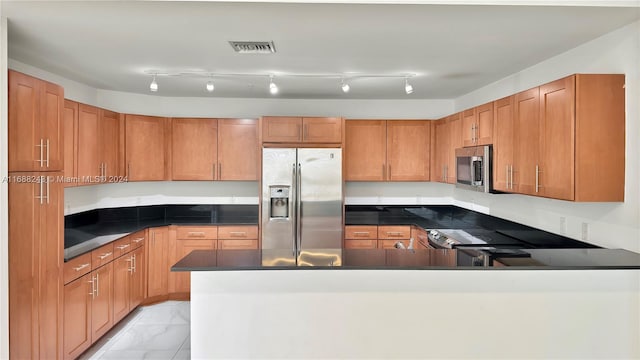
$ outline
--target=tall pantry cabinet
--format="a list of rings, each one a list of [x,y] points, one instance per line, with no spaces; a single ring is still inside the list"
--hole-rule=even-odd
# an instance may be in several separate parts
[[[62,182],[58,181],[62,177],[63,163],[63,128],[62,124],[64,103],[63,89],[59,86],[13,71],[9,71],[9,175],[7,179],[9,192],[9,354],[11,359],[35,358],[51,359],[62,358],[62,302],[63,296],[62,277],[63,255],[63,193]]]

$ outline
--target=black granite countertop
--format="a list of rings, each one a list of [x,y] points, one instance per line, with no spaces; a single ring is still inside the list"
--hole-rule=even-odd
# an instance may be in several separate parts
[[[258,225],[258,205],[157,205],[155,206],[145,206],[118,208],[98,209],[65,216],[64,251],[64,260],[66,261],[130,234],[148,228],[175,225]]]
[[[460,229],[490,244],[520,248],[599,248],[598,246],[555,234],[503,219],[450,205],[410,206],[371,206],[347,205],[345,213],[345,225],[414,225],[427,229]]]
[[[457,250],[431,249],[402,250],[396,249],[327,249],[305,250],[296,259],[292,254],[291,249],[286,250],[195,250],[172,266],[172,271],[224,271],[247,270],[291,270],[314,269],[375,270],[450,270],[454,269],[463,270],[598,270],[625,269],[640,269],[640,254],[620,249],[536,249],[524,250],[531,256],[512,258],[499,258],[507,267],[457,266]]]

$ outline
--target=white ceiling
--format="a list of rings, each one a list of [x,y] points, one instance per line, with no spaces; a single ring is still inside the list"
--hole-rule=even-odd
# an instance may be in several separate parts
[[[222,73],[297,74],[357,73],[376,74],[418,74],[411,81],[415,90],[411,95],[404,94],[404,80],[399,78],[353,79],[349,94],[341,93],[339,79],[276,76],[281,98],[336,99],[446,99],[460,96],[639,19],[640,7],[443,5],[415,4],[247,3],[201,2],[13,1],[2,1],[2,12],[8,19],[8,57],[100,89],[149,94],[150,77],[144,70],[176,71],[201,71]],[[227,77],[215,79],[216,91],[208,94],[203,87],[208,79],[200,77],[158,77],[160,96],[268,98],[268,77]],[[277,53],[269,55],[236,54],[228,44],[229,40],[274,41]]]

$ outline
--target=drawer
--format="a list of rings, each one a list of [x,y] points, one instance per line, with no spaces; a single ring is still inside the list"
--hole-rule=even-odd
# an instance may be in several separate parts
[[[409,245],[409,240],[403,239],[393,239],[389,240],[378,240],[378,248],[385,249],[394,249],[397,242],[401,242],[405,247],[406,249]],[[415,243],[414,246],[415,248]]]
[[[218,226],[179,226],[176,230],[176,235],[178,239],[218,239]]]
[[[65,263],[63,268],[64,276],[64,285],[90,272],[91,270],[91,253],[87,253],[69,261]]]
[[[218,239],[258,239],[258,226],[218,226]]]
[[[114,260],[114,251],[113,242],[103,246],[99,248],[92,251],[91,256],[92,269],[95,269],[110,262]]]
[[[410,239],[411,230],[410,232],[411,226],[405,225],[401,226],[378,226],[378,239]]]
[[[131,237],[127,236],[113,242],[113,249],[114,254],[113,259],[117,258],[131,251],[132,248],[131,243]]]
[[[235,239],[233,240],[227,239],[223,240],[218,240],[218,249],[258,249],[258,239]]]
[[[344,248],[347,249],[375,249],[377,246],[377,240],[373,239],[345,239],[344,244]]]
[[[412,227],[411,232],[411,236],[415,241],[415,245],[421,244],[424,246],[422,247],[430,248],[430,247],[426,230],[422,229],[423,228]],[[418,248],[417,245],[416,248]]]
[[[378,239],[378,226],[374,225],[351,225],[349,226],[345,226],[345,239]]]
[[[145,230],[143,230],[133,234],[131,234],[127,237],[130,239],[131,249],[135,249],[144,245],[145,235]]]

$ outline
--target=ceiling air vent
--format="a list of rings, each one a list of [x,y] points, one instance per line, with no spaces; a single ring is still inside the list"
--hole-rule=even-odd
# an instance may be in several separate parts
[[[272,41],[263,41],[259,42],[253,41],[229,41],[230,44],[236,52],[243,54],[268,54],[275,53],[275,47]]]

